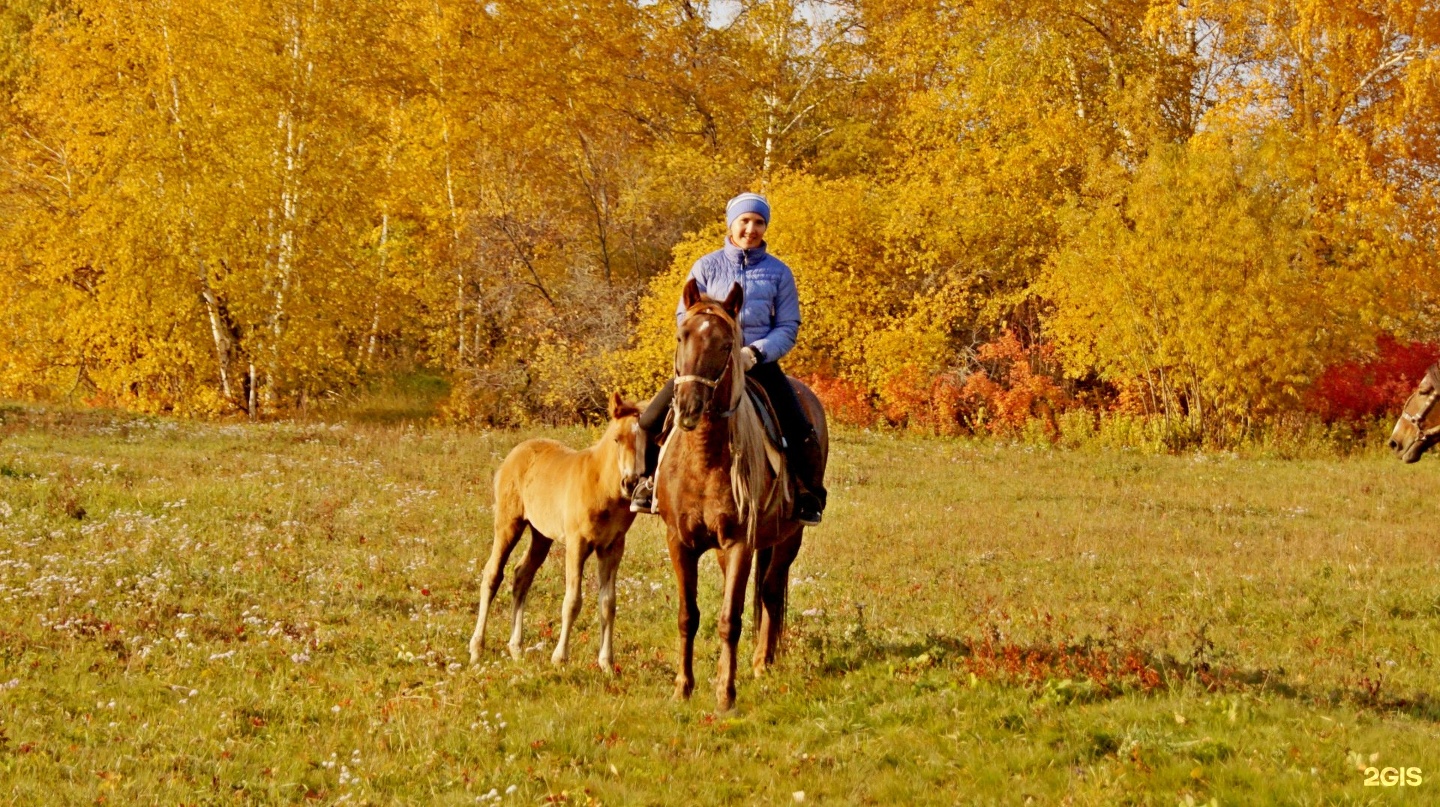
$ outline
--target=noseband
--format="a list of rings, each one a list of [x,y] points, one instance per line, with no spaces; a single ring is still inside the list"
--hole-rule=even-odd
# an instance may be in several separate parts
[[[674,384],[677,388],[683,383],[697,383],[712,390],[716,390],[730,372],[731,366],[737,362],[733,355],[727,360],[719,375],[712,379],[692,374],[679,375],[678,360],[679,356],[677,348],[676,363],[676,375],[674,379]],[[704,313],[719,316],[733,332],[738,330],[735,321],[723,312],[711,310],[697,313]],[[743,394],[738,396],[735,404],[730,409],[714,414],[721,419],[728,419],[737,411],[743,398]],[[677,405],[677,401],[672,399],[672,409]],[[714,397],[712,393],[712,408],[714,401]]]
[[[1440,435],[1440,424],[1427,430],[1423,427],[1423,423],[1440,399],[1440,369],[1440,365],[1432,365],[1426,372],[1426,378],[1430,384],[1432,390],[1425,398],[1424,404],[1416,414],[1402,413],[1401,420],[1410,422],[1416,429],[1418,435],[1417,440],[1429,441]]]

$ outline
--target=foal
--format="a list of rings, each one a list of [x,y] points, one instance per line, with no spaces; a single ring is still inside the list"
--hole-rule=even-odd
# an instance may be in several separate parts
[[[550,439],[531,439],[513,448],[495,474],[494,540],[490,557],[483,569],[477,626],[469,644],[471,664],[478,662],[491,603],[503,578],[505,565],[528,525],[532,536],[528,552],[517,568],[513,585],[513,629],[508,647],[513,657],[520,658],[524,604],[530,587],[554,540],[564,542],[566,562],[566,592],[562,613],[562,628],[551,660],[557,665],[566,662],[571,628],[580,610],[584,564],[592,552],[599,554],[599,594],[601,641],[598,662],[605,671],[612,672],[612,636],[614,619],[616,573],[625,547],[625,536],[635,517],[628,503],[643,466],[643,432],[635,428],[640,409],[612,393],[609,405],[610,424],[598,442],[578,452]]]

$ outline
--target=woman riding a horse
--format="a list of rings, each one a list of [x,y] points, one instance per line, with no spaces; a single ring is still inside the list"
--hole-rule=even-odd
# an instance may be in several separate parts
[[[795,500],[794,519],[805,525],[820,524],[827,494],[819,474],[821,449],[812,423],[808,420],[779,362],[794,346],[802,319],[794,277],[788,266],[767,251],[764,235],[772,215],[767,199],[755,193],[743,193],[726,204],[727,236],[722,248],[700,258],[691,269],[687,280],[694,280],[702,293],[723,296],[737,283],[744,292],[740,321],[746,346],[742,352],[746,375],[758,381],[768,395],[784,435],[787,465],[800,484]],[[653,475],[659,448],[655,443],[673,399],[675,380],[668,381],[639,419],[640,427],[651,436],[646,456],[645,477],[638,485],[630,508],[637,512],[653,512]],[[677,307],[677,320],[684,318],[684,300]]]

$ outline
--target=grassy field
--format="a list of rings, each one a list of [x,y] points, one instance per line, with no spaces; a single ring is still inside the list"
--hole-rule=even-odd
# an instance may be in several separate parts
[[[1291,462],[1218,455],[1144,456],[841,432],[835,445],[827,523],[808,535],[793,578],[789,653],[772,676],[741,681],[736,712],[712,713],[718,571],[712,556],[703,561],[696,699],[670,702],[676,641],[673,584],[659,523],[643,517],[632,531],[620,585],[615,678],[597,669],[593,573],[570,667],[552,668],[546,650],[558,622],[563,564],[552,554],[531,595],[525,660],[503,655],[508,589],[481,665],[465,664],[477,595],[477,571],[490,546],[489,475],[521,435],[377,424],[200,425],[104,413],[60,413],[12,407],[0,411],[0,801],[45,804],[275,802],[459,804],[954,803],[1039,804],[1436,803],[1440,798],[1440,478],[1434,459],[1407,467],[1384,455]],[[1420,768],[1421,785],[1366,787],[1368,766]],[[552,434],[577,446],[594,435],[576,429]]]

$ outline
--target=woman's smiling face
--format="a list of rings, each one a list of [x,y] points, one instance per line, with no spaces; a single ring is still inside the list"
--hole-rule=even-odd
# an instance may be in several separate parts
[[[748,250],[760,246],[767,228],[766,220],[756,213],[744,213],[735,219],[731,224],[729,230],[729,237],[732,244],[737,247]]]

